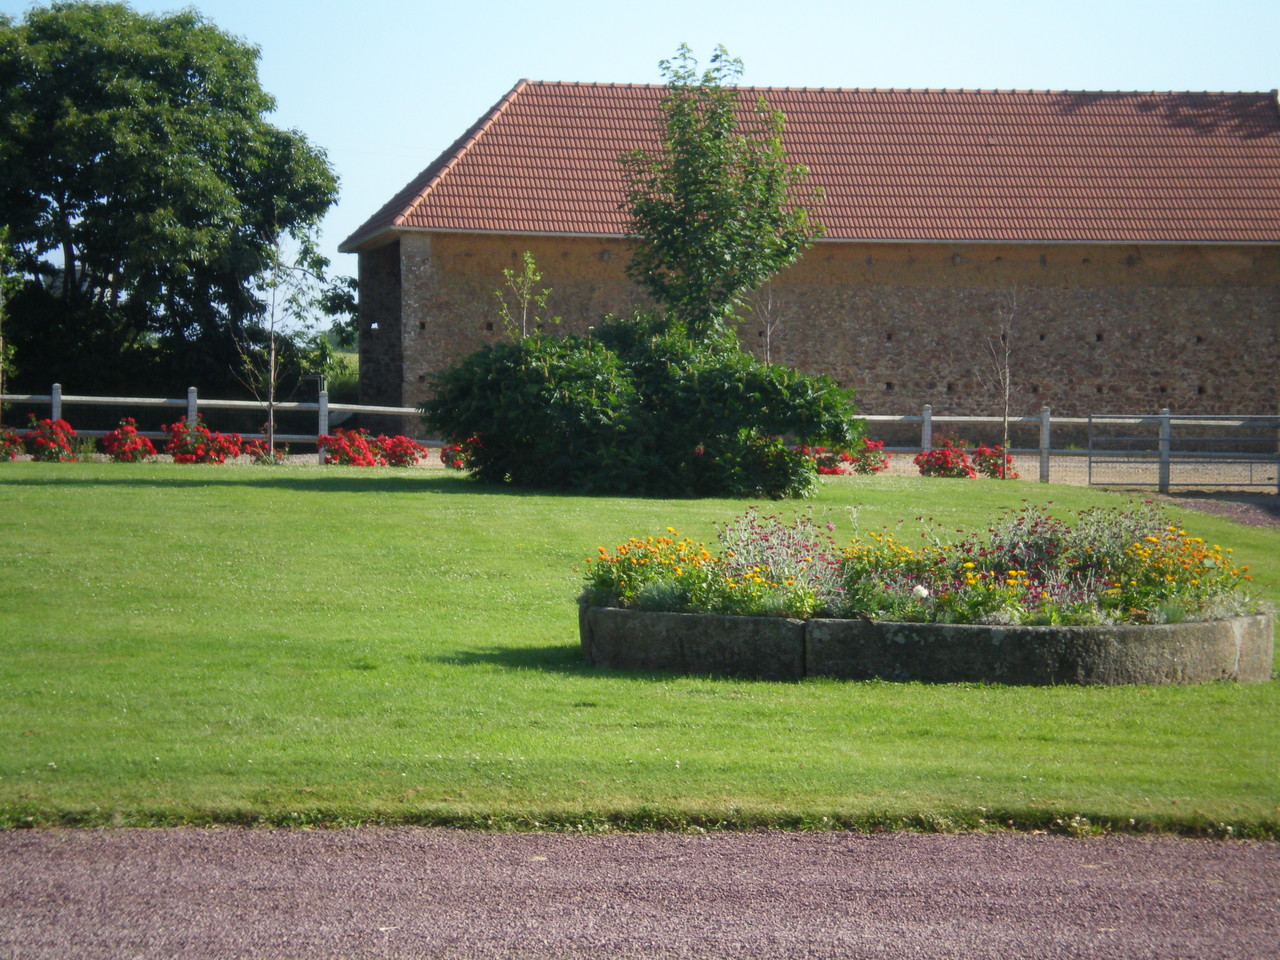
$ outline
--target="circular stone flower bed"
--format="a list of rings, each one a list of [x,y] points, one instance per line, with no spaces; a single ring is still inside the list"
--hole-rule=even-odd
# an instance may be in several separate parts
[[[820,676],[854,680],[878,679],[931,682],[986,682],[1029,685],[1071,684],[1176,684],[1214,681],[1265,682],[1271,678],[1274,628],[1272,616],[1264,614],[1220,620],[1172,624],[1065,626],[1006,626],[884,622],[859,619],[798,619],[641,611],[584,605],[580,607],[580,634],[584,658],[589,665],[618,670],[646,670],[783,680]]]

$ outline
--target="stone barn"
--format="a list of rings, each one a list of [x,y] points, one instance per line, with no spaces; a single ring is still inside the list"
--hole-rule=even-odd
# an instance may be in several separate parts
[[[1099,412],[1280,413],[1280,114],[1275,93],[1117,93],[741,88],[744,104],[761,96],[786,115],[785,149],[826,192],[815,212],[827,233],[792,267],[759,292],[738,331],[745,345],[768,359],[831,375],[856,391],[862,413],[916,414],[927,401],[937,414],[995,414],[999,405],[990,381],[991,348],[1008,336],[1014,415],[1034,413],[1045,404],[1064,417]],[[502,334],[494,297],[506,269],[531,250],[552,292],[547,306],[568,331],[585,331],[604,313],[626,314],[644,301],[623,270],[628,258],[620,153],[657,145],[656,107],[664,86],[521,82],[346,241],[340,249],[359,254],[361,391],[364,402],[407,406],[425,398],[432,374]]]

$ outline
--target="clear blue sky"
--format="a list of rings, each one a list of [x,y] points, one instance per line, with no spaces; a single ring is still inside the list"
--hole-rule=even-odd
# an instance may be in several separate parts
[[[521,79],[661,83],[657,63],[686,41],[704,63],[717,42],[745,61],[744,83],[769,86],[1261,91],[1280,86],[1280,0],[1171,0],[1161,3],[1144,0],[960,0],[789,2],[743,0],[645,0],[639,3],[507,0],[313,0],[304,4],[269,0],[204,0],[192,4],[135,0],[134,9],[162,12],[192,5],[218,26],[261,47],[261,85],[279,101],[274,123],[299,130],[326,150],[342,184],[341,198],[325,222],[324,247],[340,271],[355,273],[355,257],[336,253],[337,245]],[[0,0],[0,12],[19,17],[32,3]]]

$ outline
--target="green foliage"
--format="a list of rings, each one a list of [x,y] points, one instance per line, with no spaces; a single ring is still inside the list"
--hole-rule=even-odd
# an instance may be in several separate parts
[[[521,486],[586,490],[629,489],[627,435],[636,401],[635,390],[618,357],[599,343],[577,337],[555,338],[536,334],[513,342],[488,345],[437,377],[433,397],[421,406],[427,423],[449,440],[466,443],[466,467],[480,480],[494,482],[510,481]]]
[[[694,343],[680,324],[648,316],[631,319],[606,318],[589,338],[534,335],[512,343],[487,346],[436,378],[433,396],[421,407],[428,425],[448,440],[464,444],[466,465],[478,479],[546,488],[688,496],[796,497],[812,491],[817,475],[810,458],[787,447],[782,437],[850,446],[860,435],[860,424],[851,417],[851,396],[826,377],[809,377],[789,368],[765,363],[740,350],[730,336]]]
[[[323,153],[298,132],[278,129],[266,120],[275,103],[258,85],[256,48],[219,30],[192,9],[169,15],[142,14],[121,3],[68,2],[30,9],[22,21],[0,19],[0,222],[7,227],[27,287],[11,304],[12,334],[23,376],[38,384],[55,378],[87,389],[130,385],[161,367],[178,383],[224,384],[235,361],[235,341],[266,309],[254,280],[270,270],[273,246],[284,236],[297,237],[317,222],[336,198],[337,183]],[[130,358],[127,371],[100,362],[103,356]]]
[[[668,78],[667,91],[660,104],[661,148],[655,155],[638,149],[620,158],[629,179],[627,198],[633,254],[627,274],[686,325],[688,335],[701,340],[722,330],[745,294],[796,260],[823,230],[799,201],[820,201],[820,190],[805,190],[806,168],[788,163],[782,145],[784,117],[761,98],[749,109],[743,110],[734,83],[742,73],[742,63],[720,46],[712,56],[710,68],[700,74],[688,46],[682,45],[673,59],[659,64]]]

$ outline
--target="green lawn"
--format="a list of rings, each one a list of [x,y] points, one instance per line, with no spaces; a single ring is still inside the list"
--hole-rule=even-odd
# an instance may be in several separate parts
[[[577,564],[599,546],[673,527],[702,540],[744,503],[532,495],[482,488],[456,476],[424,471],[147,465],[3,463],[0,480],[0,825],[217,822],[344,823],[373,820],[568,829],[758,825],[959,828],[989,824],[1070,829],[1073,816],[1117,828],[1280,836],[1280,683],[1164,688],[1030,688],[814,681],[778,683],[605,673],[583,667],[576,643]],[[831,481],[810,507],[848,536],[855,505],[863,531],[905,518],[899,537],[912,537],[922,514],[944,529],[980,525],[1002,508],[1053,500],[1053,510],[1124,502],[1114,493],[1036,484],[871,477]],[[1187,512],[1185,525],[1253,564],[1261,594],[1280,600],[1280,535]]]

